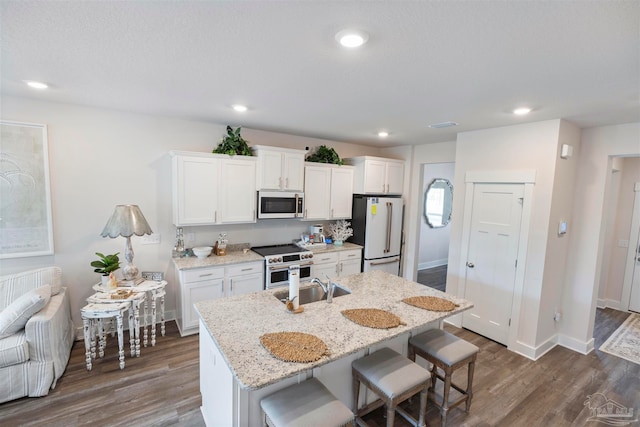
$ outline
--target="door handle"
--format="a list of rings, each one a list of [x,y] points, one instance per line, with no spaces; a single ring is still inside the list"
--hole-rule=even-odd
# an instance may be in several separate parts
[[[387,231],[386,240],[386,246],[383,252],[385,253],[389,253],[390,251],[391,236],[392,218],[392,203],[388,202],[386,203],[387,211],[387,228],[386,233]]]
[[[467,261],[466,266],[470,268],[474,268],[475,266],[472,262],[468,262]]]

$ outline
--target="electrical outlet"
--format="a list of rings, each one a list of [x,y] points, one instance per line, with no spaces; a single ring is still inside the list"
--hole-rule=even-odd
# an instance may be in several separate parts
[[[143,271],[141,274],[142,278],[146,280],[161,281],[163,280],[163,272],[147,272]]]
[[[195,240],[195,233],[187,233],[186,236],[186,241],[189,242],[194,242]]]

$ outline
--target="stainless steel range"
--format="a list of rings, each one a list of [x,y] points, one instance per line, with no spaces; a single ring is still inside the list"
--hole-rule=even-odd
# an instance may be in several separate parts
[[[288,285],[288,271],[290,266],[295,265],[300,265],[300,283],[309,282],[312,278],[313,254],[310,250],[304,249],[293,244],[252,247],[252,250],[265,258],[265,289],[269,289],[282,286]]]

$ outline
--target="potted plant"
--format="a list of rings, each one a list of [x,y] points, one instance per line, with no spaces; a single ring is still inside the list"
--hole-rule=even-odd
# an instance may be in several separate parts
[[[240,135],[241,127],[239,127],[234,131],[230,126],[226,126],[227,135],[223,136],[219,145],[211,152],[218,154],[239,155],[252,156],[253,154],[246,140]]]
[[[307,156],[305,160],[309,162],[327,163],[332,164],[343,165],[343,162],[340,158],[336,151],[332,148],[325,145],[320,145],[322,146],[317,147],[315,151]]]
[[[101,274],[102,284],[103,287],[107,287],[110,280],[110,274],[114,272],[120,268],[119,252],[114,254],[109,255],[105,255],[96,251],[96,255],[100,258],[99,259],[91,262],[91,267],[94,267],[94,272]]]

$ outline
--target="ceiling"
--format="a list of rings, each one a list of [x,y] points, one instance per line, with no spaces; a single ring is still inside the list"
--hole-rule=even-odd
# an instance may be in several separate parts
[[[1,0],[1,94],[188,119],[377,146],[406,145],[455,140],[458,132],[552,119],[564,118],[583,128],[640,121],[640,1],[622,1],[274,1],[172,1],[34,2]],[[370,40],[360,49],[345,49],[336,44],[335,34],[346,27],[367,31]],[[24,80],[42,81],[51,86],[43,92],[26,87]],[[511,109],[525,105],[534,109],[528,116],[513,116]],[[458,122],[458,126],[433,130],[427,125],[446,121]],[[249,111],[239,114],[230,108],[237,103],[248,105]],[[390,132],[386,140],[376,136],[381,129]]]

